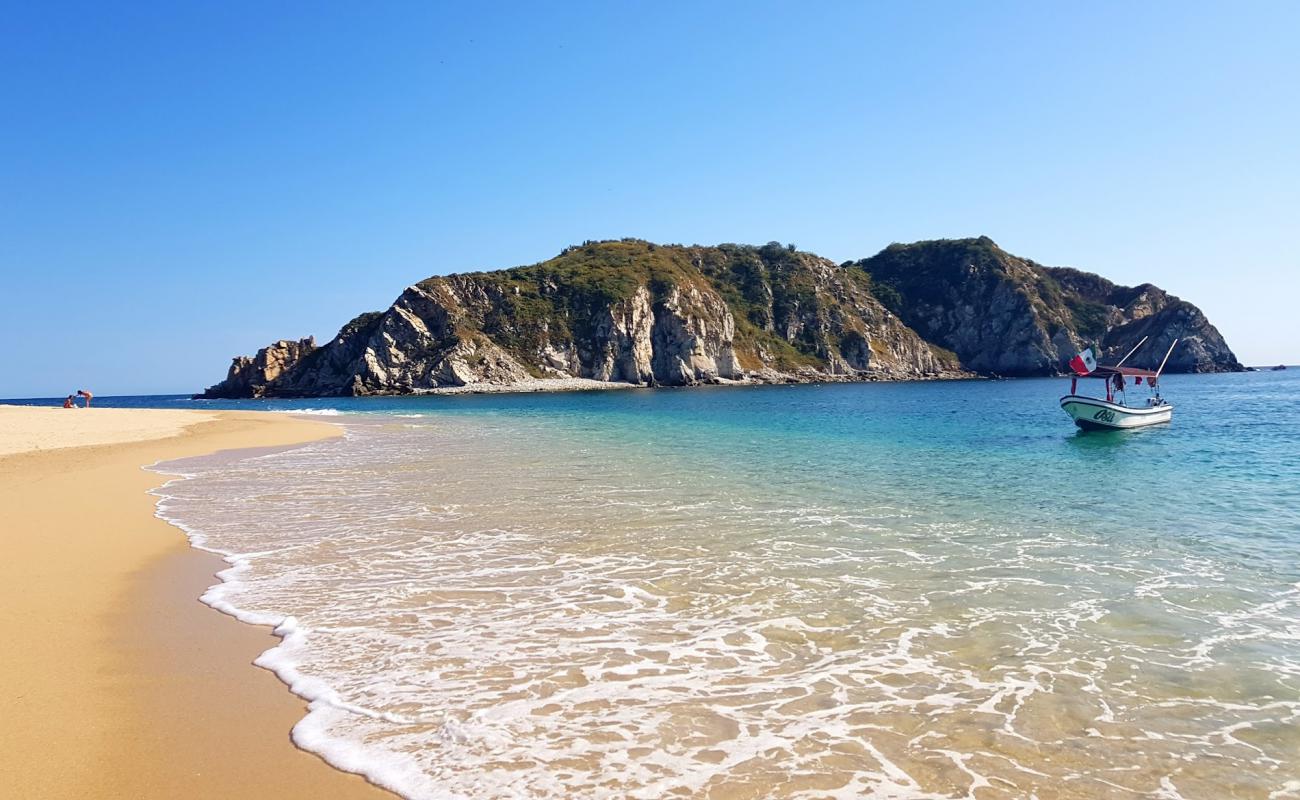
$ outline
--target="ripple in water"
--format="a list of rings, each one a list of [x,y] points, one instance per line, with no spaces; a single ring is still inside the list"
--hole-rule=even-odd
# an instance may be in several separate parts
[[[159,513],[183,525],[199,545],[227,554],[234,565],[204,600],[251,621],[278,625],[284,641],[258,659],[313,702],[293,736],[300,745],[411,798],[548,797],[621,798],[1290,797],[1300,795],[1300,584],[1268,581],[1193,549],[1008,518],[1001,523],[947,504],[931,511],[910,507],[905,493],[775,488],[750,479],[748,471],[688,467],[661,451],[608,443],[527,421],[380,418],[350,422],[348,439],[257,458],[195,460],[180,467],[189,477],[164,488]]]

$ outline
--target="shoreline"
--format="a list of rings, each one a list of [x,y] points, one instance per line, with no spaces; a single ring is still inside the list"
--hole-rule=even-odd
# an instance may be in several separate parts
[[[76,411],[0,406],[0,503],[6,510],[5,558],[0,560],[0,633],[6,640],[6,657],[0,665],[7,722],[0,729],[0,785],[22,797],[163,797],[392,798],[391,794],[296,747],[289,738],[292,726],[305,715],[306,705],[271,672],[252,665],[253,658],[280,642],[267,627],[245,624],[198,601],[227,563],[219,556],[193,548],[182,530],[155,516],[157,497],[149,492],[176,477],[147,469],[161,462],[231,450],[289,447],[341,435],[337,425],[275,413],[97,409]]]
[[[207,396],[203,394],[190,395],[190,399],[196,401],[245,400],[312,400],[329,401],[343,399],[392,398],[510,394],[557,394],[633,390],[686,390],[706,388],[750,388],[804,386],[1009,381],[1071,378],[1071,374],[1065,372],[1049,375],[1007,375],[961,371],[920,375],[898,376],[876,373],[842,376],[823,374],[804,380],[792,375],[787,379],[758,380],[721,378],[682,385],[654,384],[637,384],[620,381],[602,381],[584,378],[540,378],[508,383],[480,383],[417,389],[406,392],[376,392],[359,395],[274,394],[253,396]],[[1241,370],[1212,370],[1193,372],[1165,372],[1169,376],[1192,376],[1234,374],[1275,370],[1271,368],[1246,368]]]
[[[684,385],[650,384],[638,384],[621,381],[602,381],[584,378],[541,378],[502,384],[478,383],[418,390],[401,394],[372,396],[439,396],[444,395],[554,393],[643,389],[686,389],[710,387],[742,387],[920,382],[954,380],[975,380],[983,377],[973,373],[958,372],[898,377],[876,373],[862,373],[851,375],[818,374],[815,378],[791,373],[774,374],[768,379],[737,379],[721,378]]]
[[[538,378],[508,383],[479,382],[455,386],[416,389],[405,392],[377,392],[361,395],[319,395],[275,394],[252,397],[191,395],[191,400],[331,400],[343,398],[390,398],[501,394],[548,394],[632,390],[681,390],[722,387],[752,388],[774,386],[810,386],[836,384],[858,384],[996,380],[1001,378],[963,371],[907,376],[895,376],[877,373],[864,373],[848,376],[821,374],[805,379],[794,374],[781,373],[769,380],[716,378],[712,380],[680,385],[658,384],[643,384],[572,377]]]

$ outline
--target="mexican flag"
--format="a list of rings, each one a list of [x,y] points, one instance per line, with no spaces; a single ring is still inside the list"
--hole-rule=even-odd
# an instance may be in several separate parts
[[[1068,364],[1074,372],[1079,375],[1087,375],[1096,369],[1097,363],[1090,347],[1074,357]]]

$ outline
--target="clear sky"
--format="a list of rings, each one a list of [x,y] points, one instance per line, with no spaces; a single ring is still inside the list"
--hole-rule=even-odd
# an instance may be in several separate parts
[[[585,239],[634,236],[664,243],[788,242],[839,261],[871,255],[891,242],[988,234],[1011,252],[1048,264],[1082,267],[1123,283],[1153,282],[1201,306],[1246,363],[1300,362],[1300,2],[982,3],[901,1],[892,3],[627,2],[575,3],[6,3],[0,23],[0,354],[0,397],[59,395],[84,386],[100,394],[192,391],[223,378],[231,357],[278,339],[314,334],[322,342],[359,311],[385,308],[406,285],[433,274],[537,262]]]

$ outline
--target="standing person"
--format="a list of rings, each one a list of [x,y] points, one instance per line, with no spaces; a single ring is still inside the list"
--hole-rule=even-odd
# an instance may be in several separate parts
[[[66,398],[63,404],[63,409],[73,408],[77,408],[75,401],[74,395],[69,394]]]
[[[76,393],[78,397],[84,397],[85,401],[85,407],[88,408],[91,406],[91,402],[93,395],[89,392],[85,390],[78,390]]]

